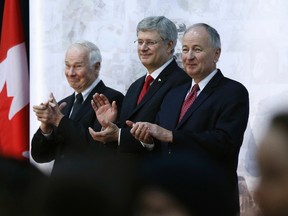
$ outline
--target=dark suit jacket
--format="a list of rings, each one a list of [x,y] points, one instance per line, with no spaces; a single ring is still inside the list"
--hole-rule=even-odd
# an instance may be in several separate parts
[[[66,102],[67,104],[61,112],[66,116],[61,119],[59,126],[54,128],[52,135],[48,139],[43,136],[39,128],[34,135],[32,141],[32,147],[31,152],[33,159],[37,162],[41,163],[46,162],[50,162],[56,158],[53,170],[55,169],[55,164],[57,167],[57,161],[64,158],[66,154],[71,153],[82,150],[86,147],[90,145],[95,145],[95,148],[103,149],[103,144],[101,145],[98,143],[93,141],[88,131],[88,127],[92,127],[96,131],[101,131],[101,126],[97,120],[95,113],[91,105],[92,96],[97,92],[105,95],[109,100],[111,102],[115,100],[118,106],[118,109],[120,109],[122,102],[123,98],[123,94],[115,90],[107,87],[101,80],[94,89],[93,89],[84,102],[82,107],[79,111],[78,117],[74,120],[69,119],[69,115],[73,105],[75,96],[74,97],[74,93],[60,101],[59,100],[59,104]]]
[[[125,121],[130,120],[135,122],[139,121],[143,121],[154,122],[157,112],[158,112],[164,97],[172,88],[180,85],[186,82],[190,81],[190,79],[186,73],[178,66],[174,59],[159,75],[154,81],[146,94],[139,104],[137,106],[137,100],[145,80],[146,75],[140,78],[131,84],[124,98],[120,115],[119,120],[121,125],[120,148],[121,152],[131,153],[135,153],[139,154],[144,153],[144,155],[147,151],[138,140],[134,139],[134,138],[130,133],[130,128],[126,125]]]
[[[199,155],[208,160],[212,160],[224,167],[228,174],[231,182],[230,188],[235,200],[234,210],[239,211],[238,185],[237,174],[238,156],[240,148],[242,144],[244,132],[246,128],[249,114],[249,102],[248,93],[245,87],[241,84],[233,80],[227,78],[223,76],[220,70],[218,71],[201,92],[184,116],[181,121],[177,124],[182,104],[187,93],[191,83],[176,88],[169,93],[163,101],[160,112],[158,113],[157,122],[160,126],[173,131],[173,143],[164,143],[156,144],[156,151],[159,150],[165,155],[169,154],[173,157],[184,151]]]

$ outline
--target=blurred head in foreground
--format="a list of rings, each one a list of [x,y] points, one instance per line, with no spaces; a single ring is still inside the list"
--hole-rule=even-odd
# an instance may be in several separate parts
[[[59,164],[59,168],[49,180],[39,188],[41,195],[36,195],[39,200],[35,200],[34,215],[41,216],[62,216],[67,215],[71,216],[86,215],[109,216],[120,215],[131,215],[129,211],[131,204],[130,198],[133,190],[133,173],[130,166],[134,161],[121,157],[114,156],[91,152],[71,155]]]
[[[189,216],[222,215],[232,215],[231,198],[227,189],[227,185],[230,184],[227,180],[225,171],[220,165],[211,160],[203,159],[201,156],[188,154],[183,152],[182,157],[178,157],[150,158],[140,166],[140,186],[138,191],[138,195],[134,213],[135,216],[148,216],[152,215],[163,216]]]
[[[261,173],[260,181],[256,190],[255,198],[263,215],[268,216],[281,216],[288,215],[288,112],[286,113],[280,113],[274,116],[269,127],[267,132],[260,143],[257,158],[259,167],[260,175]]]

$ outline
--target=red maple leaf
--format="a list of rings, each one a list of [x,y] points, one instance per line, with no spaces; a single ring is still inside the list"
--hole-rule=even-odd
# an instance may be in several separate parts
[[[8,117],[13,97],[8,97],[6,83],[5,83],[3,88],[0,93],[0,155],[4,157],[14,158],[19,159],[24,159],[26,158],[22,155],[29,150],[29,104],[24,107],[20,110],[13,116],[10,121]]]

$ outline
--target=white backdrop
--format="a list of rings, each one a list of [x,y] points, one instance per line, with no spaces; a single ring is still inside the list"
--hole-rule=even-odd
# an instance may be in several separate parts
[[[205,22],[218,29],[222,42],[222,53],[218,66],[226,76],[239,81],[246,86],[250,94],[250,118],[239,160],[238,174],[246,179],[249,190],[253,190],[257,177],[254,155],[257,144],[261,138],[271,114],[280,109],[287,109],[288,81],[288,27],[287,23],[288,17],[288,0],[245,0],[239,1],[231,0],[92,0],[30,0],[30,76],[31,106],[47,100],[49,92],[53,92],[57,101],[72,93],[72,89],[68,86],[64,74],[64,57],[67,46],[72,42],[78,39],[87,39],[98,45],[102,53],[103,59],[102,67],[100,76],[106,84],[124,93],[132,82],[145,73],[136,53],[136,47],[133,42],[136,38],[136,25],[144,17],[154,15],[163,15],[175,22],[179,29],[179,37],[185,27],[197,22]],[[30,110],[30,138],[39,126],[34,113]],[[39,167],[44,170],[49,170],[50,163]],[[180,39],[176,51],[180,54],[181,46]]]

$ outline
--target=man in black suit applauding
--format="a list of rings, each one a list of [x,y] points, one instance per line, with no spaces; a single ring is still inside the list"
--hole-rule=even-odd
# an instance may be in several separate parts
[[[55,160],[53,171],[57,168],[58,161],[64,160],[66,156],[70,153],[78,152],[88,146],[93,141],[92,145],[97,147],[98,143],[94,142],[90,136],[87,128],[90,127],[97,131],[102,129],[91,106],[92,96],[96,93],[105,94],[110,102],[116,101],[120,109],[124,95],[123,94],[107,86],[98,78],[101,65],[101,54],[99,48],[94,44],[88,41],[80,41],[70,45],[66,53],[65,60],[65,75],[68,82],[75,92],[71,95],[61,100],[58,104],[52,94],[47,102],[41,104],[33,107],[33,110],[41,123],[40,127],[34,135],[32,142],[32,148],[31,153],[34,160],[39,163],[48,162]]]

